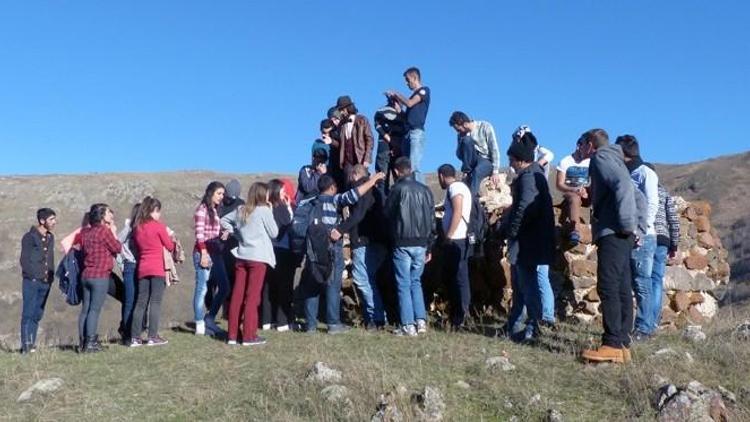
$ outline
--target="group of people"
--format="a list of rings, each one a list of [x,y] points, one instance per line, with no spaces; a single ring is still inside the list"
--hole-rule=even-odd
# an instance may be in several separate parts
[[[500,150],[492,123],[474,120],[462,111],[453,112],[447,122],[457,133],[456,152],[461,168],[446,163],[437,169],[439,185],[444,190],[443,215],[438,225],[432,192],[425,183],[421,162],[425,149],[425,123],[430,103],[430,92],[416,67],[403,73],[412,95],[386,91],[387,103],[375,112],[376,148],[369,120],[360,113],[349,96],[340,96],[320,125],[320,137],[313,142],[311,163],[300,168],[296,189],[288,179],[253,183],[243,201],[239,181],[209,183],[194,215],[195,241],[192,255],[195,271],[193,309],[196,335],[225,335],[228,344],[251,346],[265,343],[258,329],[318,331],[318,317],[323,314],[329,335],[351,329],[340,320],[345,238],[351,247],[352,277],[360,298],[365,330],[380,330],[392,323],[396,335],[414,337],[429,330],[421,278],[435,248],[440,248],[442,272],[450,294],[450,326],[461,330],[470,313],[469,259],[489,235],[506,241],[513,291],[512,308],[503,332],[514,340],[531,341],[540,335],[540,327],[556,324],[555,299],[548,272],[556,254],[554,214],[548,179],[553,153],[540,145],[530,127],[522,125],[513,132],[507,155],[514,178],[512,184],[513,203],[496,226],[488,228],[485,211],[478,199],[482,183],[501,183]],[[583,351],[583,358],[590,361],[628,362],[631,340],[641,341],[653,335],[660,321],[662,280],[668,256],[676,251],[680,226],[674,205],[652,166],[641,159],[638,140],[630,135],[620,136],[612,146],[604,129],[593,129],[582,134],[573,153],[563,158],[557,167],[556,188],[563,194],[567,244],[574,246],[581,241],[582,207],[592,207],[592,232],[598,249],[598,291],[602,304],[604,332],[601,348]],[[158,334],[161,300],[170,281],[169,268],[180,261],[180,244],[161,219],[161,202],[148,196],[134,208],[121,233],[115,230],[112,210],[105,204],[93,204],[67,255],[57,275],[66,280],[69,304],[80,291],[82,306],[79,319],[80,351],[101,351],[97,330],[99,313],[111,287],[111,273],[116,261],[121,266],[125,285],[120,330],[124,343],[130,347],[164,345],[168,341]],[[37,224],[23,237],[21,259],[23,278],[22,353],[34,351],[38,327],[54,273],[54,211],[45,207],[37,212]],[[379,270],[390,265],[397,298],[397,314],[387,313],[379,286]],[[229,324],[225,333],[216,321],[223,306]],[[77,285],[69,268],[77,263],[82,269]],[[375,150],[375,175],[368,174]],[[297,287],[294,278],[299,267],[303,271]],[[633,291],[637,305],[633,324]]]

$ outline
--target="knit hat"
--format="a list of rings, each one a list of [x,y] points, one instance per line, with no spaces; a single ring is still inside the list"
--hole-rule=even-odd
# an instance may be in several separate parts
[[[240,196],[241,192],[241,187],[240,182],[236,179],[231,179],[227,184],[225,189],[226,195],[232,198],[236,198]]]
[[[528,133],[532,132],[530,127],[526,125],[520,125],[514,132],[512,136],[513,141],[516,142],[520,140],[527,133]]]
[[[530,163],[534,161],[534,149],[524,143],[518,142],[512,142],[510,146],[507,151],[507,155],[516,159],[517,160]]]

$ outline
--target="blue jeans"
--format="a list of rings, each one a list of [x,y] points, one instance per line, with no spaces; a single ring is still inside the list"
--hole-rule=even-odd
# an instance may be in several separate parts
[[[492,163],[486,158],[480,156],[476,150],[474,139],[468,136],[464,136],[461,140],[459,156],[462,162],[461,170],[465,173],[465,182],[473,195],[478,195],[482,180],[492,175],[493,169]]]
[[[210,252],[210,264],[209,268],[200,268],[200,252],[194,252],[193,257],[194,265],[196,273],[196,286],[193,301],[195,321],[202,321],[207,318],[211,321],[214,320],[220,308],[224,303],[229,293],[229,283],[223,258],[221,253],[214,254]],[[213,298],[207,315],[204,309],[204,303],[208,288],[209,280],[214,281],[218,287],[218,291]]]
[[[136,264],[134,262],[124,261],[122,271],[123,275],[124,295],[121,308],[121,314],[120,329],[122,332],[124,338],[129,338],[133,312],[135,306],[136,292],[137,287],[135,277]]]
[[[39,323],[43,316],[44,310],[50,289],[50,283],[28,279],[24,278],[22,282],[22,295],[23,301],[22,306],[21,329],[21,337],[22,351],[27,352],[36,344],[37,335]]]
[[[374,323],[380,325],[385,324],[385,314],[383,300],[377,284],[377,272],[384,262],[387,256],[387,250],[384,245],[376,243],[372,243],[366,246],[359,247],[352,249],[353,267],[353,281],[359,290],[362,297],[363,305],[363,315],[365,323]]]
[[[97,334],[98,325],[100,313],[107,296],[109,289],[110,279],[105,278],[101,279],[82,279],[83,294],[83,298],[81,310],[79,317],[79,336],[89,338]]]
[[[555,299],[549,276],[549,265],[537,265],[537,274],[539,293],[541,299],[542,311],[542,320],[546,322],[553,323],[555,322]]]
[[[308,274],[303,274],[302,282],[304,283],[303,293],[304,297],[304,310],[306,322],[306,331],[316,331],[318,322],[317,319],[319,308],[319,299],[321,294],[325,294],[326,314],[326,323],[329,329],[341,325],[340,314],[342,277],[344,269],[344,261],[341,243],[339,242],[334,248],[334,264],[331,276],[325,285],[321,284],[314,280],[312,276]]]
[[[530,267],[519,265],[513,265],[511,269],[511,282],[513,291],[511,311],[506,326],[506,330],[513,340],[528,340],[537,336],[539,332],[538,322],[542,317],[542,300],[540,295],[538,267],[534,266]],[[525,329],[523,326],[525,322]]]
[[[424,129],[412,129],[409,130],[406,138],[404,147],[405,155],[409,157],[412,165],[412,170],[416,180],[421,183],[425,184],[425,179],[421,167],[421,163],[424,153],[426,138]]]
[[[415,324],[415,320],[426,320],[426,311],[421,281],[421,277],[424,269],[426,249],[425,247],[398,247],[394,249],[393,256],[394,271],[397,285],[397,289],[400,317],[400,322],[402,326]]]
[[[635,294],[637,307],[634,327],[634,331],[648,334],[654,322],[652,321],[653,317],[652,275],[656,245],[656,236],[652,235],[646,235],[642,240],[642,244],[631,252],[631,267],[633,283],[633,290]]]
[[[663,281],[667,263],[668,253],[668,248],[662,245],[658,245],[655,250],[651,281],[652,280],[651,288],[652,287],[651,295],[652,299],[652,304],[650,318],[651,326],[650,324],[649,330],[646,334],[653,334],[660,324],[661,316],[663,293]]]

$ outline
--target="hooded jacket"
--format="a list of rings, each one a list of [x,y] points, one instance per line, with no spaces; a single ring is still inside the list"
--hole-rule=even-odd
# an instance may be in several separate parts
[[[636,232],[638,223],[635,195],[635,189],[628,170],[625,165],[622,149],[617,145],[608,145],[601,148],[592,156],[589,169],[591,181],[592,221],[592,229],[594,240],[613,234],[631,234]]]

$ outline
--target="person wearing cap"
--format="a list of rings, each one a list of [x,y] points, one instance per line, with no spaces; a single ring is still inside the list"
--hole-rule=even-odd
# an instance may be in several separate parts
[[[541,165],[535,161],[533,148],[526,144],[513,142],[507,152],[511,166],[517,175],[512,185],[513,204],[501,226],[501,234],[508,243],[508,257],[511,264],[511,280],[513,292],[512,306],[505,330],[512,339],[526,341],[535,339],[539,334],[539,326],[543,317],[542,308],[542,296],[539,284],[539,266],[549,266],[554,260],[555,245],[554,230],[554,214],[548,184]],[[525,309],[527,317],[525,329],[521,320]]]
[[[326,163],[330,161],[326,151],[320,147],[312,150],[312,159],[311,163],[301,167],[298,174],[297,192],[294,200],[298,203],[304,200],[312,197],[318,195],[318,181],[322,175],[329,173],[329,169]]]
[[[492,177],[492,182],[496,184],[500,181],[500,154],[497,140],[493,126],[487,121],[475,121],[461,111],[456,111],[450,116],[449,125],[458,133],[458,142],[456,154],[463,164],[461,170],[465,175],[464,181],[473,195],[478,195],[481,182],[487,177]]]
[[[403,142],[406,135],[406,117],[397,101],[392,98],[387,98],[387,104],[377,110],[374,116],[375,129],[378,134],[378,141],[375,166],[376,171],[386,173],[386,178],[383,184],[378,187],[383,197],[387,194],[390,187],[391,177],[395,179],[395,175],[393,171],[393,165],[397,159],[403,155]]]
[[[339,164],[347,176],[355,165],[360,164],[368,168],[372,160],[372,153],[374,141],[370,124],[367,118],[359,114],[357,109],[349,96],[340,96],[337,101],[336,106],[342,115],[342,121],[339,133],[340,138],[339,159]]]
[[[397,92],[390,90],[385,93],[389,98],[393,98],[406,108],[406,118],[408,131],[404,146],[405,155],[409,158],[413,169],[413,173],[417,181],[424,184],[425,182],[424,176],[421,170],[421,162],[423,157],[426,140],[425,131],[425,127],[426,117],[429,109],[431,93],[430,88],[422,84],[420,70],[415,67],[410,67],[403,74],[408,88],[412,90],[412,95],[408,98]]]
[[[536,137],[529,126],[525,125],[520,125],[514,132],[512,136],[512,142],[522,142],[527,144],[533,149],[534,155],[534,160],[539,163],[544,171],[545,177],[549,176],[549,166],[554,158],[554,153],[549,149],[539,145]]]

